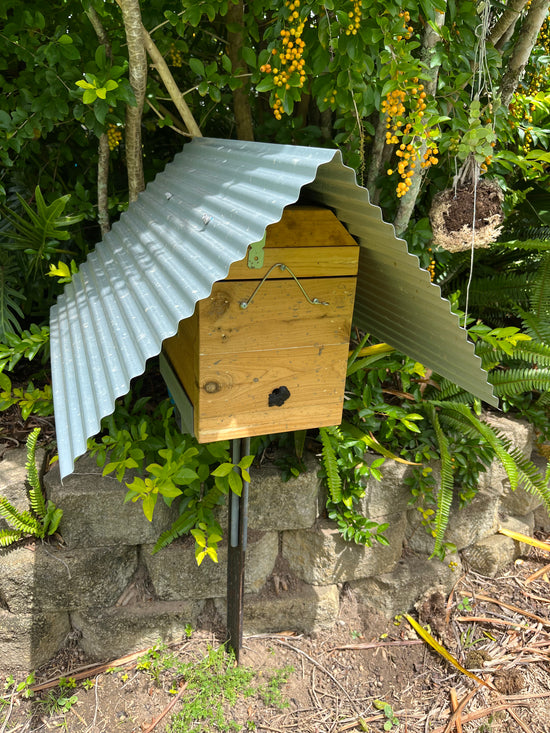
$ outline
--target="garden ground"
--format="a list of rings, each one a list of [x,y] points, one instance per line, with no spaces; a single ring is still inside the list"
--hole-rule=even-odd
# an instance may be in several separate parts
[[[32,698],[14,690],[22,675],[10,684],[10,670],[1,670],[6,684],[0,707],[0,733],[40,733],[51,730],[66,730],[72,733],[136,733],[240,730],[272,733],[321,733],[389,730],[419,733],[457,733],[521,731],[543,733],[550,731],[550,620],[549,555],[543,550],[531,547],[527,555],[494,580],[468,572],[458,579],[449,597],[436,593],[425,599],[416,609],[421,623],[469,670],[493,687],[485,687],[452,666],[416,635],[406,619],[385,620],[359,606],[345,586],[342,590],[341,616],[333,629],[308,637],[290,633],[245,637],[239,669],[222,652],[223,629],[189,630],[189,637],[176,645],[156,648],[100,665],[87,663],[76,646],[67,648],[36,674]]]

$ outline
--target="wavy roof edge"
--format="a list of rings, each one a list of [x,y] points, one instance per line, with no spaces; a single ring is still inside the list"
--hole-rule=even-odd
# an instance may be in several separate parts
[[[249,244],[262,239],[267,226],[279,221],[285,207],[297,201],[303,191],[309,199],[332,208],[361,246],[361,252],[354,317],[359,326],[492,404],[497,404],[477,356],[463,329],[416,256],[409,254],[404,240],[396,238],[393,226],[383,221],[380,208],[369,203],[368,192],[357,184],[354,171],[344,165],[338,150],[195,137],[144,190],[92,252],[50,311],[52,383],[61,477],[73,472],[74,460],[86,451],[87,439],[99,432],[101,419],[113,412],[116,399],[129,391],[131,379],[143,373],[147,360],[160,353],[163,341],[177,332],[179,322],[193,313],[196,302],[209,296],[214,283],[226,276],[232,263],[244,258]]]

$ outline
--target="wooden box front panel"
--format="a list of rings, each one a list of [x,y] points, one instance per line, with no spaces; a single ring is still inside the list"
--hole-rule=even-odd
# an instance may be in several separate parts
[[[165,341],[165,350],[194,407],[195,436],[201,442],[287,431],[340,423],[341,419],[346,367],[356,278],[308,278],[301,283],[309,296],[329,305],[313,305],[308,302],[294,280],[266,280],[246,310],[239,305],[248,299],[256,286],[255,281],[223,281],[215,283],[211,296],[198,304],[194,316],[181,322],[177,337]],[[281,404],[269,405],[270,394],[284,386],[291,395]]]
[[[308,303],[294,280],[265,281],[246,311],[239,304],[249,297],[254,286],[251,282],[216,282],[211,298],[200,303],[198,317],[200,326],[199,333],[198,378],[194,386],[198,407],[195,411],[195,432],[200,442],[225,438],[266,434],[340,423],[355,286],[355,278],[322,278],[302,281],[309,295],[329,304],[313,305]],[[276,391],[286,387],[290,396],[279,405]]]

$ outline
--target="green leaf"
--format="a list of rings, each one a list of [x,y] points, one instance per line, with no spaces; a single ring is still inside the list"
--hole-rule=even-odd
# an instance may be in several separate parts
[[[214,476],[222,477],[226,476],[233,472],[234,464],[230,463],[222,463],[215,469],[210,474]]]
[[[242,47],[241,53],[243,60],[251,67],[255,69],[257,65],[257,61],[256,54],[251,48],[247,47]]]
[[[154,509],[156,504],[158,494],[150,492],[143,500],[142,506],[144,514],[149,521],[152,521]]]
[[[189,65],[192,71],[197,75],[203,77],[205,76],[205,69],[202,61],[194,56],[189,59]]]
[[[83,100],[84,104],[93,104],[93,103],[97,97],[96,91],[95,87],[91,89],[85,89],[84,93],[83,94]]]
[[[223,69],[228,73],[232,73],[232,66],[231,61],[227,55],[223,54],[221,58],[222,64]]]
[[[173,484],[169,484],[159,483],[157,489],[158,487],[158,493],[168,498],[174,498],[184,493],[178,487]]]
[[[274,84],[272,76],[267,76],[259,82],[256,86],[256,92],[265,92],[275,88],[275,84]]]
[[[213,562],[218,563],[218,557],[216,548],[212,546],[208,546],[207,548],[206,546],[206,552]]]
[[[192,529],[190,533],[194,538],[197,545],[202,548],[206,548],[206,537],[204,531],[197,529]]]
[[[243,487],[243,483],[241,477],[237,471],[232,471],[228,476],[228,480],[229,486],[232,491],[239,496],[241,496]]]

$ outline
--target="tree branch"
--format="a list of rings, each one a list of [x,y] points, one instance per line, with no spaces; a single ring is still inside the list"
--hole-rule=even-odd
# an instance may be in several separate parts
[[[141,134],[141,124],[147,80],[147,59],[143,39],[139,0],[117,0],[122,12],[123,20],[128,47],[129,65],[129,79],[137,102],[136,106],[127,105],[126,112],[126,147],[127,169],[129,189],[129,202],[134,201],[145,186],[143,168]]]
[[[97,187],[98,221],[102,237],[110,230],[110,222],[108,208],[108,187],[110,151],[107,132],[105,132],[99,137],[98,150]],[[91,5],[85,12],[96,34],[99,41],[105,48],[106,54],[108,58],[112,58],[112,49],[110,40],[98,14]]]
[[[239,30],[235,32],[227,31],[227,53],[232,65],[234,74],[242,62],[241,51],[244,45],[243,39],[244,25],[243,21],[244,9],[243,0],[238,0],[235,4],[229,3],[226,19],[227,24],[238,25]],[[250,99],[246,84],[241,87],[233,90],[233,104],[237,135],[238,139],[254,141],[252,116],[250,104]]]
[[[98,221],[102,237],[110,230],[110,222],[108,208],[108,187],[109,165],[110,151],[107,132],[105,132],[99,137],[98,154],[97,183],[98,213]]]
[[[370,202],[376,204],[378,201],[378,188],[376,184],[378,178],[381,173],[384,158],[386,125],[388,117],[386,113],[380,113],[371,150],[371,157],[367,177],[367,188],[369,193]]]
[[[144,46],[160,76],[190,135],[191,136],[202,137],[200,129],[193,116],[193,115],[175,81],[166,62],[145,28],[141,25]]]
[[[507,70],[502,79],[500,87],[502,104],[507,108],[510,103],[537,39],[540,30],[549,10],[549,0],[533,0],[522,24],[518,39],[507,64]]]
[[[512,27],[514,27],[522,12],[528,0],[510,0],[502,14],[491,31],[487,40],[495,46],[508,31]]]

